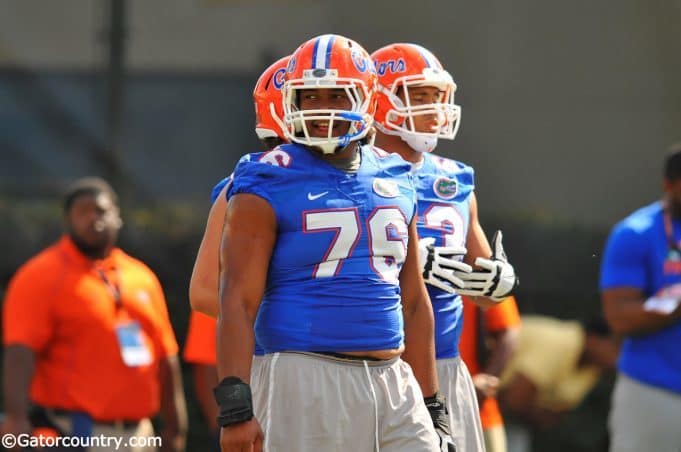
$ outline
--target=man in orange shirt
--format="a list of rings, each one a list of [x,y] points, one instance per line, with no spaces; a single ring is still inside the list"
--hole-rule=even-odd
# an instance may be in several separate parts
[[[3,309],[4,377],[4,396],[6,417],[2,432],[17,435],[30,432],[32,415],[46,419],[65,436],[93,439],[101,435],[120,438],[132,444],[117,450],[138,451],[156,451],[150,417],[160,411],[163,417],[162,450],[183,450],[186,431],[186,413],[177,354],[178,348],[170,323],[164,296],[157,278],[147,266],[115,247],[121,223],[115,192],[104,180],[87,177],[74,183],[63,200],[67,232],[59,241],[25,263],[11,279]],[[113,444],[99,444],[104,447],[89,447],[90,451],[112,451]]]
[[[481,311],[479,307],[464,297],[464,321],[459,347],[462,358],[468,367],[473,378],[480,409],[480,414],[485,442],[486,452],[506,452],[506,441],[503,421],[495,395],[499,382],[498,378],[515,349],[520,325],[520,318],[515,298],[512,296],[500,303]],[[479,355],[478,348],[481,333],[492,338],[489,353],[484,363]],[[484,325],[485,331],[481,331],[480,325]]]

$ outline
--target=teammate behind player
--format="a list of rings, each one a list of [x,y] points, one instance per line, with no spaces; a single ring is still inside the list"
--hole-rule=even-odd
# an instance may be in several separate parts
[[[224,217],[227,205],[226,192],[227,184],[231,180],[229,176],[218,183],[213,189],[211,196],[212,205],[200,247],[198,252],[190,282],[189,297],[192,308],[216,318],[218,314],[218,277],[219,249]],[[253,92],[256,119],[255,132],[265,150],[271,150],[280,144],[287,142],[284,133],[279,124],[283,115],[281,91],[283,80],[290,57],[286,56],[278,60],[267,68],[258,79]]]
[[[222,380],[215,394],[220,406],[221,443],[223,452],[260,449],[264,430],[265,449],[284,451],[357,450],[388,448],[399,451],[437,451],[439,443],[416,379],[426,395],[436,394],[437,382],[434,359],[432,314],[418,264],[415,222],[414,187],[404,161],[360,144],[371,128],[377,79],[369,56],[355,41],[336,35],[323,35],[301,45],[290,60],[283,89],[284,115],[282,124],[287,138],[293,143],[239,162],[231,185],[222,243],[220,289],[221,304],[218,325],[218,372]],[[255,331],[266,354],[255,382],[259,389],[252,401],[248,381]],[[446,418],[437,425],[446,430]]]
[[[449,403],[449,420],[457,450],[468,451],[484,451],[484,443],[474,387],[469,373],[459,355],[458,345],[462,324],[462,302],[459,294],[471,295],[473,301],[483,306],[492,305],[511,293],[516,281],[513,267],[507,262],[501,242],[501,233],[495,236],[492,251],[478,220],[477,202],[474,193],[474,170],[467,165],[430,154],[435,148],[439,138],[454,139],[460,122],[461,108],[454,103],[455,84],[451,76],[431,52],[416,44],[391,44],[372,53],[379,79],[378,106],[376,116],[376,145],[399,155],[412,164],[418,200],[418,229],[421,260],[435,317],[435,337],[438,375],[442,391]]]
[[[190,283],[190,301],[194,310],[191,315],[184,352],[184,360],[192,365],[194,387],[201,410],[211,432],[216,435],[220,432],[216,423],[217,409],[212,390],[218,384],[216,365],[216,318],[218,311],[218,299],[219,247],[227,202],[225,193],[231,176],[220,181],[213,189],[211,195],[212,205],[200,247],[196,259]],[[286,56],[269,66],[258,79],[253,92],[256,120],[255,131],[265,150],[270,150],[286,141],[282,129],[274,118],[282,116],[281,97],[281,89],[286,68],[290,57]],[[252,367],[253,373],[257,371],[262,350],[256,346]]]

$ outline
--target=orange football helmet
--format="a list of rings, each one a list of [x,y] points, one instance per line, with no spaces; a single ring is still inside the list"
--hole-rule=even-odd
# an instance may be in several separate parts
[[[325,153],[330,154],[354,141],[364,138],[371,128],[376,107],[376,97],[377,81],[373,63],[368,53],[356,42],[343,36],[327,34],[309,40],[301,45],[292,55],[288,66],[282,91],[283,101],[283,121],[282,128],[287,139],[304,145],[318,147]],[[300,90],[321,88],[343,89],[351,103],[351,110],[318,109],[312,110],[300,110],[297,104]],[[329,120],[328,137],[311,137],[306,122],[311,120]],[[349,131],[341,136],[332,136],[334,121],[346,121],[350,123]]]
[[[281,90],[284,83],[284,79],[290,56],[286,56],[278,60],[267,68],[261,75],[256,83],[253,93],[253,98],[255,106],[256,122],[255,131],[259,139],[264,140],[271,138],[279,138],[284,141],[287,141],[282,129],[281,125],[283,113],[282,108],[282,95]]]
[[[378,75],[378,104],[375,119],[377,129],[386,134],[398,135],[408,142],[410,138],[419,137],[429,139],[434,144],[425,150],[431,151],[438,138],[454,139],[460,125],[461,107],[455,104],[454,95],[457,87],[452,78],[439,61],[430,51],[416,44],[398,43],[386,46],[376,51],[372,55]],[[418,86],[434,86],[443,92],[438,102],[411,106],[409,98],[409,88]],[[413,120],[417,115],[437,115],[439,122],[439,129],[434,132],[416,132]],[[401,88],[404,94],[404,102],[397,94]]]

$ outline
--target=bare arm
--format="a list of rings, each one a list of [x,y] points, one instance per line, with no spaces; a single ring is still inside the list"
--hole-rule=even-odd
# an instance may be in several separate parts
[[[247,383],[250,378],[250,368],[255,344],[253,326],[265,287],[270,258],[276,241],[277,227],[274,211],[265,199],[249,194],[240,194],[233,197],[229,202],[225,219],[221,248],[220,297],[220,312],[217,325],[218,349],[217,363],[219,380],[228,376],[237,376]]]
[[[161,360],[159,369],[161,385],[161,413],[164,425],[162,433],[163,441],[162,450],[173,451],[184,451],[186,438],[187,426],[187,415],[179,361],[177,356],[173,355]]]
[[[672,313],[668,314],[646,311],[643,306],[646,297],[639,289],[630,287],[606,289],[602,294],[602,303],[604,315],[612,330],[616,333],[623,335],[632,335],[650,333],[664,328],[681,319],[681,306],[677,307]]]
[[[194,386],[200,409],[209,427],[211,434],[217,433],[217,423],[216,421],[218,413],[217,405],[213,395],[213,388],[218,384],[216,367],[214,365],[200,364],[193,364],[192,367]]]
[[[250,372],[255,343],[253,326],[265,287],[270,258],[276,241],[277,231],[276,217],[272,208],[263,198],[249,194],[238,194],[229,200],[225,218],[220,256],[220,311],[217,324],[217,358],[218,380],[231,376],[238,377],[247,384],[250,380]],[[225,452],[249,450],[261,451],[263,433],[256,418],[223,427],[220,432],[221,451]]]
[[[189,293],[190,302],[193,309],[214,317],[218,316],[218,282],[219,264],[220,244],[225,214],[227,207],[226,194],[227,186],[220,193],[210,210],[205,230],[195,262],[190,282]]]
[[[411,367],[424,395],[428,397],[434,394],[439,388],[435,364],[434,321],[431,303],[422,276],[418,259],[418,238],[415,219],[409,224],[409,238],[407,256],[400,274],[400,283],[402,298],[405,334],[405,350],[402,357]]]
[[[16,435],[30,432],[30,425],[28,417],[29,399],[29,388],[34,375],[35,363],[35,354],[30,348],[19,344],[13,344],[5,347],[4,352],[4,372],[3,393],[6,416],[3,428],[3,433],[11,433]]]
[[[478,213],[477,200],[474,192],[472,193],[470,203],[469,227],[466,242],[467,253],[464,260],[469,265],[474,266],[475,259],[479,257],[487,259],[492,255],[492,250],[484,232],[479,222]],[[469,300],[481,307],[490,307],[498,302],[486,297],[474,296],[470,296]]]

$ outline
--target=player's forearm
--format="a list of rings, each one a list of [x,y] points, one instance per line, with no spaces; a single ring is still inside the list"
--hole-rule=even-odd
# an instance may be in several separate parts
[[[217,296],[217,284],[213,287],[209,287],[200,281],[195,281],[193,277],[190,283],[189,298],[192,309],[215,318],[217,317],[219,312]]]
[[[29,389],[34,374],[35,362],[35,354],[31,349],[23,345],[16,344],[7,346],[4,351],[4,377],[3,388],[4,404],[7,416],[15,418],[28,418],[29,396]]]
[[[468,300],[472,302],[478,306],[482,308],[488,308],[498,304],[499,302],[500,301],[496,300],[486,297],[480,296],[470,296],[469,295]]]
[[[439,389],[435,360],[434,329],[434,319],[430,302],[427,298],[413,304],[412,309],[404,311],[405,345],[405,350],[401,358],[410,365],[425,397],[429,397]]]
[[[250,372],[255,343],[253,326],[255,319],[255,313],[251,314],[243,301],[239,301],[240,297],[227,292],[222,302],[220,315],[217,324],[217,359],[218,381],[229,376],[236,376],[246,383],[250,382]]]

